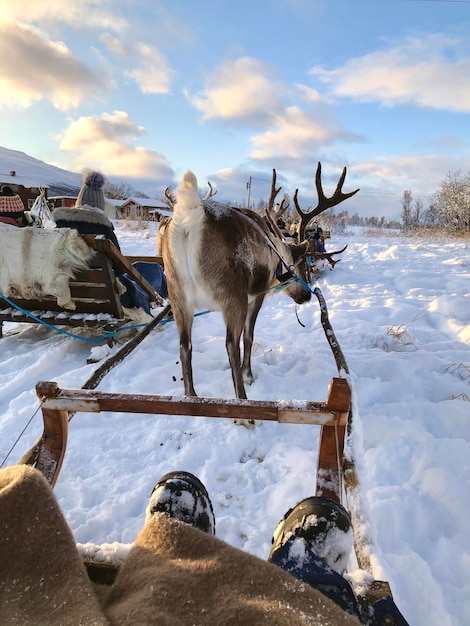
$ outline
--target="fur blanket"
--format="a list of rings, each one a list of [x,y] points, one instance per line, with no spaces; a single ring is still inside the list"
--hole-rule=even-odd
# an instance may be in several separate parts
[[[15,228],[0,224],[0,293],[8,297],[40,300],[47,296],[54,296],[61,307],[71,310],[76,309],[71,297],[69,281],[79,270],[84,269],[94,253],[74,229],[60,229],[48,230],[33,228]]]
[[[11,466],[0,471],[0,623],[18,626],[62,626],[75,625],[116,626],[120,625],[157,626],[253,626],[265,625],[274,626],[357,626],[358,622],[340,609],[318,591],[291,576],[280,568],[234,548],[214,537],[160,514],[153,515],[138,536],[113,585],[104,589],[92,589],[75,546],[73,536],[45,479],[38,471],[27,466]]]

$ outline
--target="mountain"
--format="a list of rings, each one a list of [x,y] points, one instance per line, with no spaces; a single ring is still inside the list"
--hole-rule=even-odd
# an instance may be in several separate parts
[[[80,190],[82,175],[78,173],[74,173],[43,162],[22,152],[5,148],[0,146],[0,183],[14,182],[28,186],[48,186],[48,196],[61,195],[76,195]]]

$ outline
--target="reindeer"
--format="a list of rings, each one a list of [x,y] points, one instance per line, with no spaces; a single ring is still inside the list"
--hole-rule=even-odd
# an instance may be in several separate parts
[[[254,328],[257,316],[267,292],[278,283],[275,270],[281,265],[279,273],[284,273],[291,268],[306,281],[307,275],[306,257],[309,243],[289,246],[273,235],[262,218],[251,211],[242,212],[207,198],[202,201],[197,191],[197,181],[193,173],[187,171],[176,191],[176,201],[171,221],[166,225],[163,240],[163,257],[173,315],[178,326],[185,395],[196,396],[193,384],[191,334],[194,310],[206,308],[222,312],[226,326],[226,345],[236,396],[246,398],[244,383],[252,384],[251,353]],[[285,286],[286,292],[299,304],[310,300],[311,294],[305,284],[291,280]],[[240,339],[243,332],[243,362],[240,353]]]
[[[276,189],[274,172],[267,215],[271,229],[265,220],[252,211],[235,209],[207,198],[201,199],[198,193],[197,180],[194,174],[188,170],[176,190],[176,201],[172,218],[166,225],[162,251],[173,315],[178,329],[185,396],[197,396],[193,382],[191,336],[194,312],[198,309],[218,310],[222,312],[226,328],[226,345],[236,397],[243,399],[247,398],[244,383],[250,384],[254,381],[251,365],[251,355],[255,323],[264,299],[273,287],[281,283],[286,294],[299,304],[310,301],[311,293],[307,283],[308,271],[306,258],[310,248],[309,242],[304,241],[296,245],[284,242],[272,217],[275,198],[280,189]],[[240,420],[236,422],[251,428],[253,421]],[[243,361],[240,352],[240,340],[243,333]]]

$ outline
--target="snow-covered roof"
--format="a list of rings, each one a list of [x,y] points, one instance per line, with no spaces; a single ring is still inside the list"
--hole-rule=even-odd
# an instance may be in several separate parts
[[[167,208],[168,209],[164,209],[156,208],[158,209],[153,209],[149,210],[149,214],[153,214],[158,213],[161,215],[166,216],[171,216],[173,215],[173,211],[172,211]]]
[[[49,188],[49,185],[45,184],[37,179],[29,176],[23,176],[18,174],[12,175],[5,173],[0,172],[0,184],[8,184],[21,185],[26,188]]]
[[[163,209],[170,210],[167,204],[159,200],[151,198],[140,198],[130,197],[122,203],[123,208],[128,204],[132,203],[138,205],[142,207],[159,209]]]

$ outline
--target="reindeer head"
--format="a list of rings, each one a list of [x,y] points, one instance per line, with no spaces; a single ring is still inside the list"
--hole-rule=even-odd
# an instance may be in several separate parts
[[[295,209],[300,218],[297,231],[299,245],[302,246],[306,242],[307,250],[304,257],[300,253],[300,258],[297,262],[300,277],[305,276],[305,282],[309,283],[309,271],[307,263],[307,257],[312,256],[318,258],[326,258],[333,268],[337,260],[333,260],[332,255],[342,252],[346,249],[328,253],[319,253],[314,240],[304,241],[307,226],[312,219],[324,211],[335,206],[356,194],[360,190],[358,189],[348,193],[342,193],[342,187],[344,183],[347,171],[345,166],[332,196],[326,197],[323,191],[321,179],[321,163],[319,162],[317,166],[315,181],[318,198],[317,206],[313,210],[302,211],[298,202],[298,190],[297,188],[293,196]],[[287,209],[289,205],[285,205],[286,200],[284,198],[281,204],[279,210],[274,213],[274,201],[281,188],[276,188],[276,172],[273,168],[273,174],[270,198],[268,204],[266,211],[266,216],[271,228],[278,238],[285,240],[277,225],[277,220]]]
[[[306,241],[299,244],[292,244],[283,242],[284,250],[283,259],[288,262],[291,273],[291,278],[286,277],[286,286],[281,290],[298,304],[310,301],[311,295],[311,291],[309,287],[309,272],[307,258],[309,251],[309,242]],[[287,274],[288,270],[283,265],[282,272]]]
[[[281,261],[278,267],[277,278],[282,284],[284,279],[280,274],[285,274],[285,285],[283,291],[288,295],[298,304],[309,301],[311,297],[311,292],[309,286],[309,271],[307,262],[307,258],[309,251],[309,242],[305,241],[298,243],[291,243],[283,236],[278,225],[278,220],[282,214],[284,214],[288,207],[288,200],[284,198],[278,210],[274,213],[274,205],[275,199],[281,188],[276,188],[276,171],[274,168],[270,196],[266,210],[266,220],[269,226],[269,237],[281,257],[285,263]]]

